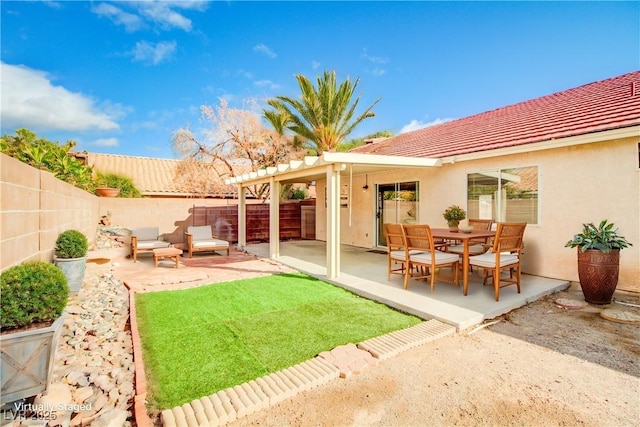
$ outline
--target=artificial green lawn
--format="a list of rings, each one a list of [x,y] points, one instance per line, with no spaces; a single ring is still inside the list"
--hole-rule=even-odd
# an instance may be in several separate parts
[[[186,290],[136,294],[136,309],[148,384],[150,404],[157,409],[166,409],[260,377],[315,357],[319,353],[350,342],[354,343],[419,323],[421,319],[401,313],[386,306],[357,296],[342,289],[302,274],[281,274],[264,277],[216,284]]]

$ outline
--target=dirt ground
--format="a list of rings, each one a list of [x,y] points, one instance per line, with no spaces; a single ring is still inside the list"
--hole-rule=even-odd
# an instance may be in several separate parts
[[[268,426],[305,425],[326,426],[426,426],[554,426],[640,426],[640,325],[615,323],[599,316],[604,307],[620,309],[640,316],[640,294],[616,293],[614,304],[603,307],[589,306],[579,310],[560,308],[554,303],[560,298],[575,300],[583,300],[580,290],[570,289],[535,302],[503,316],[498,323],[469,333],[457,334],[408,351],[385,361],[357,376],[338,380],[301,394],[269,409],[233,422],[235,426],[263,425]]]

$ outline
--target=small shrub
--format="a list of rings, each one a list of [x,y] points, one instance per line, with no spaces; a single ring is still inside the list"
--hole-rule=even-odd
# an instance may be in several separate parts
[[[1,274],[1,287],[2,303],[0,307],[0,325],[2,330],[27,326],[33,323],[52,321],[59,317],[66,306],[69,293],[67,281],[62,271],[52,264],[40,261],[34,261],[21,264],[10,268]]]
[[[308,193],[306,189],[304,188],[296,188],[291,191],[290,199],[297,200],[304,200],[308,198]]]
[[[67,259],[80,258],[86,256],[88,249],[88,241],[85,235],[79,231],[75,230],[66,230],[59,235],[56,241],[54,251],[56,258]]]
[[[99,173],[96,181],[97,187],[102,187],[117,188],[121,190],[117,197],[124,198],[139,198],[143,195],[130,178],[121,175],[110,173]]]

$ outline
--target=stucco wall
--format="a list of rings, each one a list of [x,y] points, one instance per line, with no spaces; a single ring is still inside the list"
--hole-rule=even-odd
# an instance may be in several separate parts
[[[578,281],[575,249],[565,248],[564,244],[580,231],[584,222],[598,222],[605,218],[615,223],[621,232],[634,246],[621,251],[619,289],[640,292],[640,171],[638,167],[637,138],[601,142],[456,163],[425,169],[412,169],[368,175],[369,190],[365,193],[361,189],[365,182],[365,175],[354,176],[352,222],[348,224],[349,212],[345,208],[341,212],[341,243],[373,248],[375,235],[375,184],[418,180],[420,187],[418,221],[436,227],[447,227],[442,213],[451,203],[466,207],[467,173],[490,169],[538,166],[540,217],[538,225],[529,225],[525,233],[525,248],[523,258],[523,271],[530,274],[574,281]],[[323,203],[317,203],[317,239],[326,240],[326,210]],[[325,181],[318,181],[318,200],[324,200]]]
[[[0,153],[0,192],[1,196],[0,213],[0,266],[3,271],[12,266],[31,260],[51,261],[53,257],[53,250],[58,234],[66,229],[76,229],[84,233],[91,244],[94,240],[98,214],[97,197],[55,178],[51,173],[36,169],[6,155]]]
[[[168,240],[174,242],[182,242],[184,232],[187,226],[194,225],[192,214],[193,206],[224,206],[228,204],[237,205],[237,200],[207,199],[179,199],[141,198],[137,199],[119,198],[101,198],[99,198],[99,208],[100,216],[110,214],[111,224],[127,228],[144,227],[159,227],[160,234],[166,234]]]

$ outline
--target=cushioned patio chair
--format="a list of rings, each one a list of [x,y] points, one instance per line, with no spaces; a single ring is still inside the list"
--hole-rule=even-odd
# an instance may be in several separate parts
[[[523,248],[523,237],[527,223],[498,223],[493,245],[492,249],[481,255],[473,256],[469,257],[469,264],[484,269],[484,279],[483,284],[487,284],[488,276],[492,276],[495,295],[495,300],[499,301],[500,288],[514,284],[517,286],[517,293],[521,292],[520,282],[521,276],[521,252]],[[509,278],[501,277],[501,270],[509,269]],[[513,276],[515,271],[515,279]]]
[[[387,245],[388,267],[388,280],[390,280],[392,274],[399,274],[404,275],[408,264],[408,255],[406,249],[406,242],[402,228],[402,224],[392,223],[384,223],[384,228]]]
[[[131,229],[131,245],[130,243],[131,256],[136,263],[138,254],[142,252],[151,252],[155,249],[170,247],[170,242],[163,241],[158,237],[160,236],[158,227],[141,227],[137,228]]]
[[[192,258],[193,252],[215,251],[226,250],[228,256],[230,253],[230,245],[228,241],[215,238],[212,233],[212,229],[210,225],[204,226],[189,226],[185,235],[185,243],[189,258]]]
[[[431,291],[434,291],[436,279],[446,281],[459,286],[458,273],[459,255],[443,252],[438,250],[433,238],[430,227],[425,224],[414,224],[412,225],[403,225],[408,254],[408,267],[406,270],[404,281],[404,288],[407,289],[409,278],[419,279],[430,278]],[[448,280],[439,274],[440,270],[448,267],[452,268],[452,277]],[[419,272],[413,275],[414,267]]]

